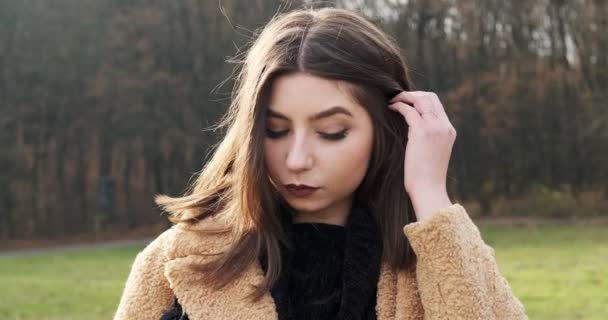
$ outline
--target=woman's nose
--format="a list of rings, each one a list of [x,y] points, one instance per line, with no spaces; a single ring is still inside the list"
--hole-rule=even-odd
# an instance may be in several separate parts
[[[286,161],[286,165],[289,170],[295,171],[299,171],[308,170],[312,167],[313,163],[313,158],[311,153],[307,146],[306,140],[302,137],[295,139],[289,150]]]

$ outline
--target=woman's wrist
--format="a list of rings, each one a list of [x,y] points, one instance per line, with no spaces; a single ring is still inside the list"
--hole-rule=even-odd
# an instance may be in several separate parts
[[[423,221],[431,217],[435,213],[442,209],[452,205],[453,204],[449,198],[446,190],[441,188],[436,189],[422,189],[410,192],[408,194],[410,198],[418,221]]]

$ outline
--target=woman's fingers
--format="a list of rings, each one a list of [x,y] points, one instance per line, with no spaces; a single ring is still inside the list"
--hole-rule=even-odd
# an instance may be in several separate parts
[[[405,103],[399,101],[389,105],[389,108],[398,112],[402,114],[409,126],[413,127],[419,125],[423,120],[421,116],[417,110],[413,107]]]
[[[437,118],[449,122],[448,118],[443,106],[440,101],[438,97],[435,93],[431,92],[419,91],[402,91],[391,99],[390,102],[392,103],[400,101],[407,104],[412,106],[421,114],[430,111],[434,110],[437,116]]]

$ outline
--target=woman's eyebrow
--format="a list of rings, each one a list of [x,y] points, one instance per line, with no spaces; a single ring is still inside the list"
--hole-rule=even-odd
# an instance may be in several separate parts
[[[334,106],[326,110],[320,112],[308,118],[309,121],[313,121],[329,117],[336,114],[344,114],[353,117],[352,113],[345,108],[341,106]],[[286,120],[290,120],[288,117],[280,113],[269,108],[268,111],[268,116],[282,119]]]

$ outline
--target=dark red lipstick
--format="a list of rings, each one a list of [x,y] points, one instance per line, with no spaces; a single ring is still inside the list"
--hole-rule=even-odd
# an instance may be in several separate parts
[[[289,185],[285,185],[286,190],[291,194],[297,197],[304,197],[308,196],[312,194],[319,188],[315,187],[312,187],[307,185],[303,185],[287,184]]]

